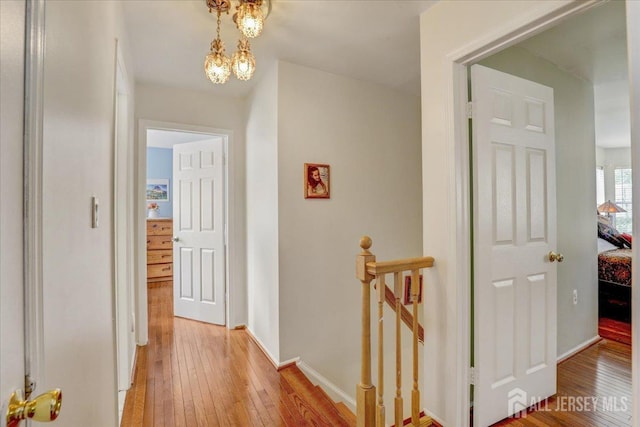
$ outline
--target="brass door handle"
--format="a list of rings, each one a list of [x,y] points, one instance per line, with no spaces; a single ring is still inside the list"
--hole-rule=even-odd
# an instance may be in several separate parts
[[[6,423],[7,427],[17,427],[21,421],[28,418],[36,421],[43,422],[54,421],[58,416],[60,412],[62,400],[62,391],[59,389],[54,389],[40,395],[34,399],[28,401],[22,400],[20,394],[16,392],[12,393],[8,406],[6,416]]]
[[[563,262],[564,258],[563,254],[559,253],[556,253],[552,251],[550,251],[548,255],[548,258],[550,262],[554,262],[556,261],[559,263]]]

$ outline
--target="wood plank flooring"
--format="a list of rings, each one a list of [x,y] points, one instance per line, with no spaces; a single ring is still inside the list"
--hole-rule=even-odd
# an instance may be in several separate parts
[[[626,344],[631,346],[631,325],[630,323],[608,318],[599,318],[599,334],[601,337]]]
[[[315,386],[294,366],[277,372],[245,330],[232,330],[194,321],[173,317],[172,302],[172,288],[164,286],[148,289],[149,309],[149,345],[138,348],[134,385],[127,394],[121,426],[185,427],[206,426],[342,426],[346,427],[355,426],[355,416],[343,405],[335,405],[319,388]]]
[[[155,427],[234,426],[355,426],[355,416],[343,405],[333,405],[322,390],[314,386],[294,367],[277,372],[244,330],[229,331],[225,328],[173,317],[171,286],[149,288],[149,345],[138,349],[134,384],[127,395],[122,423],[123,427],[151,426]],[[522,418],[502,421],[495,426],[587,426],[592,427],[631,426],[631,349],[628,345],[608,340],[603,340],[558,366],[558,395],[547,402],[546,406]],[[592,397],[599,398],[595,411],[567,411],[576,397]],[[618,410],[606,410],[607,403],[615,403]]]
[[[540,410],[528,413],[525,418],[505,420],[493,426],[535,426],[616,427],[631,426],[632,395],[631,374],[631,346],[604,339],[558,365],[558,395],[550,399]],[[598,398],[595,402],[587,398]]]

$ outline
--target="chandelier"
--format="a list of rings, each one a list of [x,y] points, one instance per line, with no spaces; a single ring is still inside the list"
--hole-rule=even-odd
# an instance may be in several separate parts
[[[271,0],[240,0],[236,7],[237,11],[233,16],[233,20],[241,34],[238,44],[238,49],[230,58],[225,53],[224,43],[220,37],[220,26],[222,13],[228,14],[231,7],[231,0],[205,0],[210,13],[215,10],[217,15],[217,27],[216,38],[212,41],[209,54],[205,57],[204,68],[206,76],[215,84],[223,84],[227,82],[232,72],[240,80],[250,80],[255,71],[255,58],[251,50],[249,39],[257,37],[262,33],[264,22],[270,11],[271,5]]]

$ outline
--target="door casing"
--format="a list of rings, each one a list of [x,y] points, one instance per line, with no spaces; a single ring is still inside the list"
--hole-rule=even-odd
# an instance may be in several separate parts
[[[233,132],[229,130],[184,124],[141,119],[138,123],[137,181],[137,197],[136,208],[137,230],[136,234],[137,240],[135,261],[137,269],[137,288],[136,292],[137,306],[136,313],[137,323],[136,334],[138,345],[145,345],[148,341],[147,283],[146,270],[146,203],[145,188],[146,184],[147,142],[147,130],[151,129],[195,133],[220,136],[224,138],[225,168],[224,174],[226,199],[225,204],[225,222],[227,230],[227,244],[225,248],[225,280],[227,288],[225,299],[225,323],[228,329],[237,326],[229,320],[234,318],[233,305],[243,303],[235,299],[232,291],[234,266],[239,262],[233,251],[236,225],[234,220],[236,214],[234,205],[235,183],[228,165],[233,164]]]

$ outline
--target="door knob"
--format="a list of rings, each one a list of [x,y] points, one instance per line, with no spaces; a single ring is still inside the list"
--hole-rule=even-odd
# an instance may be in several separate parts
[[[20,423],[20,421],[28,418],[41,422],[46,422],[55,420],[58,416],[60,412],[62,400],[62,391],[59,389],[54,389],[40,395],[34,399],[26,401],[21,399],[21,393],[17,392],[12,393],[8,406],[6,416],[6,423],[7,427],[17,427]]]
[[[550,262],[554,262],[556,261],[559,263],[563,262],[564,258],[563,254],[559,253],[556,253],[552,251],[550,251],[548,255],[548,258]]]
[[[179,240],[179,237],[175,236],[177,237],[173,237],[172,240],[174,242],[179,242],[180,238]]]

